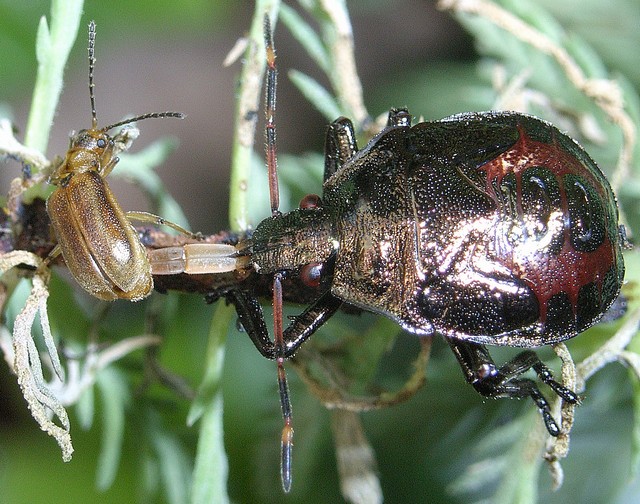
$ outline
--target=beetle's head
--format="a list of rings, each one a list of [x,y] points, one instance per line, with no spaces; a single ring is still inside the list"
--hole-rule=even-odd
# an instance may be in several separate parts
[[[83,151],[84,154],[95,158],[101,166],[113,156],[114,144],[112,137],[103,130],[91,128],[82,130],[72,136],[70,142],[70,147],[69,151]]]

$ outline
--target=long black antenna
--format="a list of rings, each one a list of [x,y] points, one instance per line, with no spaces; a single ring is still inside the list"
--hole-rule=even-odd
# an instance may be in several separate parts
[[[103,131],[107,131],[116,127],[128,124],[142,120],[152,118],[159,118],[172,117],[182,119],[185,117],[185,114],[178,112],[159,112],[155,113],[148,113],[133,117],[129,119],[123,120],[100,129]]]
[[[95,21],[92,20],[89,25],[89,42],[88,46],[89,64],[89,91],[92,115],[92,129],[97,129],[97,116],[95,102],[95,95],[94,90],[95,86],[94,79],[94,72],[96,60],[95,57],[95,49],[96,27]],[[114,123],[101,129],[101,131],[106,132],[113,128],[149,118],[158,118],[173,117],[183,119],[185,115],[179,112],[157,112],[155,113],[147,113]]]
[[[96,111],[94,89],[95,86],[94,81],[94,70],[96,61],[95,58],[95,48],[96,26],[95,22],[93,19],[89,25],[89,43],[88,47],[89,67],[89,91],[92,115],[92,128],[97,129],[97,116]]]

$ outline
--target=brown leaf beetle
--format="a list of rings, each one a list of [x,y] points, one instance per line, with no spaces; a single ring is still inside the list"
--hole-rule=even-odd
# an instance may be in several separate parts
[[[57,241],[57,247],[51,252],[50,259],[61,253],[72,275],[81,287],[95,297],[105,300],[125,299],[136,301],[146,297],[153,289],[153,280],[145,249],[131,223],[130,219],[167,225],[189,235],[188,231],[157,216],[144,212],[123,212],[105,179],[118,163],[115,138],[106,133],[113,128],[148,118],[174,117],[182,118],[183,114],[175,112],[150,113],[122,121],[103,128],[98,128],[95,106],[93,74],[94,66],[95,24],[92,20],[89,26],[89,85],[92,114],[92,127],[72,135],[66,156],[55,168],[48,181],[57,187],[47,200],[47,209]]]

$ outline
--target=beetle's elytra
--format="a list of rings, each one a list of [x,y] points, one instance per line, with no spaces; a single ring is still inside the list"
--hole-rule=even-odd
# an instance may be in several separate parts
[[[129,299],[134,301],[146,297],[154,286],[145,250],[139,240],[136,232],[117,202],[107,183],[98,171],[88,170],[71,176],[54,191],[47,200],[47,210],[60,248],[71,273],[80,286],[92,295],[102,300]]]
[[[89,86],[92,115],[92,127],[73,135],[65,158],[55,168],[48,181],[57,187],[47,200],[47,210],[58,244],[52,252],[51,257],[61,253],[70,272],[79,285],[93,296],[105,300],[125,299],[136,301],[146,297],[153,289],[153,280],[145,249],[127,215],[121,208],[105,179],[118,162],[114,139],[106,133],[113,128],[143,119],[161,117],[183,117],[182,113],[170,112],[145,114],[101,128],[97,126],[93,81],[95,34],[95,22],[89,24]],[[154,215],[142,212],[135,212],[134,219],[143,221],[166,224],[182,232],[187,231]]]

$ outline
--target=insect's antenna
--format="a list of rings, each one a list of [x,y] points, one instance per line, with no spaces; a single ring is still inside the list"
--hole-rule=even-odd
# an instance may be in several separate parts
[[[275,119],[276,105],[277,72],[275,60],[276,56],[273,42],[273,38],[269,16],[265,14],[264,23],[264,32],[266,52],[267,67],[265,93],[265,128],[266,158],[268,173],[271,206],[272,214],[277,214],[279,211],[279,194],[277,168],[276,131]]]
[[[290,492],[292,481],[291,465],[293,441],[292,410],[284,365],[285,353],[285,347],[283,335],[283,327],[282,273],[275,273],[273,282],[274,349],[277,366],[279,394],[284,424],[281,439],[281,478],[284,491]],[[277,169],[276,128],[275,122],[277,73],[272,31],[269,16],[265,13],[264,22],[264,31],[267,67],[265,90],[265,124],[266,160],[268,171],[271,208],[273,217],[279,215],[279,195]]]
[[[282,412],[284,423],[281,438],[281,479],[284,492],[290,492],[292,481],[292,472],[291,467],[293,440],[292,411],[287,380],[284,365],[284,345],[282,323],[283,320],[282,277],[281,273],[276,273],[274,277],[273,286],[273,306],[274,328],[274,342],[277,366],[278,385]]]
[[[89,64],[89,90],[92,114],[92,128],[97,130],[97,116],[95,104],[95,96],[94,91],[95,85],[94,81],[95,55],[95,48],[96,26],[95,21],[92,20],[89,25],[89,42],[88,46]],[[176,117],[181,119],[185,117],[184,113],[176,112],[162,112],[158,113],[149,113],[141,115],[112,124],[100,129],[105,132],[116,127],[128,124],[150,118]]]
[[[182,119],[185,117],[185,114],[178,112],[159,112],[155,113],[147,113],[115,123],[100,129],[105,132],[116,127],[128,124],[142,120],[152,118],[163,118],[170,117]]]
[[[95,88],[94,79],[94,70],[96,61],[94,56],[95,50],[95,46],[96,26],[95,21],[92,20],[89,25],[89,42],[88,46],[89,68],[89,90],[92,115],[92,128],[97,129],[97,117],[95,103],[94,86]]]

